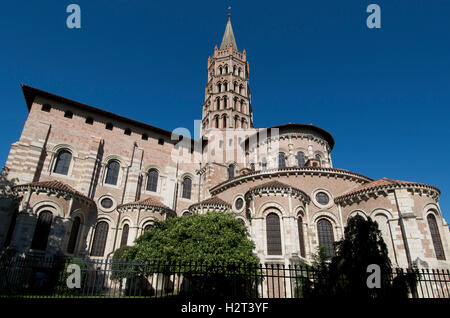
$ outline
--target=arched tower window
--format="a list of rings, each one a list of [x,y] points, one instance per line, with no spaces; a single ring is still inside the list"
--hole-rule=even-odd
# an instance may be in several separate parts
[[[110,161],[107,166],[107,172],[105,180],[106,185],[107,184],[116,185],[118,181],[118,177],[120,168],[120,164],[117,161],[113,160],[115,161]]]
[[[225,74],[228,74],[228,67],[229,66],[225,65]]]
[[[266,158],[262,158],[261,164],[262,168],[262,170],[266,170],[267,168],[267,162]]]
[[[297,223],[298,227],[298,234],[299,238],[300,254],[303,257],[307,256],[306,255],[305,250],[305,246],[303,228],[303,223],[301,215],[300,217],[299,215]]]
[[[219,68],[219,74],[222,74],[223,72],[223,70],[221,66]]]
[[[235,168],[233,164],[232,164],[228,166],[228,178],[230,179],[234,178],[235,170]]]
[[[429,214],[427,217],[428,224],[430,229],[431,235],[432,240],[437,260],[446,260],[443,247],[439,232],[439,231],[435,216],[433,214]]]
[[[266,222],[267,245],[267,255],[282,255],[281,239],[280,222],[278,215],[275,213],[271,213],[267,215]]]
[[[303,152],[297,152],[297,157],[298,167],[303,167],[305,164],[305,156]]]
[[[224,85],[224,90],[225,92],[228,91],[228,82],[225,82]]]
[[[216,99],[216,110],[220,110],[220,99],[218,96]]]
[[[46,250],[49,236],[51,228],[52,220],[53,216],[51,212],[48,211],[44,211],[39,214],[33,238],[31,245],[31,249],[42,250]]]
[[[315,157],[315,159],[319,161],[319,166],[321,166],[322,158],[320,154],[316,154]]]
[[[226,97],[223,98],[224,102],[224,109],[226,109],[228,105],[227,100],[229,99]]]
[[[236,75],[237,69],[235,64],[233,67],[233,74]]]
[[[223,118],[223,128],[227,128],[227,118],[225,115]]]
[[[158,179],[159,175],[158,171],[155,169],[150,169],[148,173],[147,186],[147,188],[146,188],[148,191],[157,192]]]
[[[100,221],[96,226],[91,250],[91,256],[103,256],[105,250],[109,227],[108,223],[104,221]]]
[[[239,117],[235,117],[235,126],[234,124],[235,128],[239,128],[239,121],[240,123]]]
[[[78,216],[74,218],[72,225],[70,236],[67,248],[67,252],[70,254],[72,254],[74,253],[78,237],[79,229],[80,229],[81,221],[80,216],[79,218]]]
[[[191,199],[191,195],[192,181],[190,178],[186,177],[183,179],[182,186],[182,197],[187,199]]]
[[[334,244],[334,237],[333,230],[331,222],[326,219],[320,219],[317,223],[318,234],[319,240],[319,246],[325,248],[325,253],[328,257],[332,257],[335,255]]]
[[[145,232],[151,229],[152,225],[150,222],[149,224],[145,225],[144,228],[144,232]]]
[[[217,115],[214,119],[214,126],[215,128],[219,128],[219,118]]]
[[[66,175],[68,174],[71,161],[72,157],[72,155],[69,151],[65,150],[61,150],[58,154],[53,172],[56,173]]]
[[[123,226],[122,233],[122,234],[120,246],[126,246],[128,241],[129,227],[128,223]]]
[[[222,84],[220,83],[217,84],[218,92],[220,93],[222,89]]]
[[[281,151],[278,155],[278,167],[281,168],[285,168],[286,166],[286,161],[285,154],[282,152]]]

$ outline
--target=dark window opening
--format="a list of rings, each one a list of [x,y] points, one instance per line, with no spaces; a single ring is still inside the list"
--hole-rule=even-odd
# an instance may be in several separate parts
[[[157,170],[155,169],[151,169],[148,174],[147,185],[147,190],[149,191],[156,192],[157,190],[158,180],[159,174]]]
[[[319,246],[324,248],[325,250],[325,255],[329,257],[334,257],[335,255],[334,242],[334,237],[332,225],[329,221],[325,219],[320,219],[317,224],[319,241]]]
[[[192,181],[191,179],[186,177],[187,178],[184,178],[182,185],[182,197],[187,199],[191,199],[191,195]]]
[[[106,185],[107,184],[116,185],[118,181],[118,179],[120,168],[120,164],[116,161],[110,161],[107,166],[107,172],[105,180]]]
[[[51,110],[51,106],[48,104],[44,104],[41,109],[42,111],[46,112],[50,112]]]
[[[142,134],[142,140],[148,140],[148,135],[146,134]]]
[[[131,135],[131,130],[127,128],[127,129],[124,130],[124,134],[127,135]]]
[[[107,123],[105,127],[107,130],[113,130],[113,124],[111,123]]]
[[[159,138],[158,140],[158,144],[160,145],[164,145],[164,139],[163,138]]]
[[[85,121],[86,124],[93,125],[94,121],[95,120],[91,117],[87,117]]]
[[[428,224],[430,229],[431,235],[432,240],[437,260],[446,260],[445,256],[444,251],[441,240],[438,227],[435,216],[431,214],[429,214],[427,218]]]
[[[91,256],[103,256],[104,254],[109,228],[108,222],[102,221],[97,224],[97,225],[95,229],[94,237],[92,245],[91,254]]]
[[[52,213],[48,211],[44,211],[39,214],[33,238],[31,245],[31,249],[42,250],[46,250],[52,222]]]
[[[126,246],[128,241],[129,225],[127,224],[123,225],[122,234],[120,246]]]
[[[70,120],[73,116],[73,113],[70,111],[66,111],[64,115],[65,118],[70,118]]]
[[[66,175],[68,174],[69,169],[71,161],[72,155],[69,151],[65,150],[61,150],[63,151],[60,151],[56,159],[55,167],[53,172],[56,173]]]
[[[278,215],[274,213],[271,213],[267,216],[266,221],[267,247],[267,255],[282,255],[281,237],[280,226],[280,221]]]
[[[80,217],[76,216],[73,222],[69,240],[67,251],[69,254],[73,254],[74,253],[77,241],[79,229],[80,229],[81,220]]]

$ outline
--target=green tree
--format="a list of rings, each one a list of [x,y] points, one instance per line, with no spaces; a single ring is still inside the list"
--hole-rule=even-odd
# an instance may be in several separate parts
[[[377,293],[386,291],[390,283],[391,263],[388,255],[388,251],[383,239],[377,223],[369,217],[366,221],[362,216],[357,216],[350,218],[346,227],[343,239],[336,243],[336,254],[331,261],[330,268],[330,282],[333,284],[336,295],[369,298],[380,296]],[[381,277],[380,276],[381,289],[369,289],[367,286],[367,280],[369,273],[367,273],[367,267],[371,264],[375,264],[380,267]]]
[[[203,215],[195,214],[187,217],[173,218],[155,222],[152,227],[137,239],[134,247],[121,248],[114,253],[113,260],[117,262],[116,268],[121,268],[124,274],[130,268],[141,275],[144,279],[153,273],[166,273],[183,272],[185,290],[206,293],[210,295],[226,295],[238,289],[243,295],[253,295],[256,287],[257,267],[259,260],[254,253],[254,243],[249,239],[249,235],[245,226],[231,214],[225,213],[210,212]],[[132,262],[125,262],[119,263],[124,260]]]

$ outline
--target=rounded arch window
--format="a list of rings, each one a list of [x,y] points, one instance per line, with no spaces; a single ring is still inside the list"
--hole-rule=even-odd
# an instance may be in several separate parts
[[[58,154],[56,160],[53,172],[58,174],[67,175],[69,171],[71,161],[72,157],[72,153],[70,151],[66,150],[61,150]]]
[[[228,167],[228,178],[230,179],[234,178],[235,174],[235,168],[233,164],[230,164]]]
[[[152,227],[152,223],[149,223],[145,225],[144,228],[144,232],[145,232],[151,229]]]
[[[266,224],[267,246],[267,255],[282,255],[281,237],[280,222],[279,216],[275,213],[272,212],[267,215],[266,220]]]
[[[105,221],[101,221],[96,225],[95,230],[94,237],[92,245],[91,254],[91,256],[103,256],[105,250],[109,227],[108,223]]]
[[[109,162],[107,166],[107,171],[105,181],[106,184],[117,185],[120,168],[120,165],[118,161],[114,160],[113,160]]]
[[[182,198],[191,199],[192,181],[189,177],[185,177],[183,180],[182,185]]]
[[[122,234],[120,246],[126,246],[128,242],[129,229],[129,225],[127,224],[125,224],[122,229]]]
[[[328,205],[328,204],[330,201],[329,195],[322,191],[319,192],[317,192],[315,196],[317,202],[321,205]]]
[[[186,212],[183,212],[182,216],[191,216],[192,214],[192,213],[188,211],[184,211]]]
[[[278,166],[279,168],[283,168],[286,167],[286,161],[285,154],[283,152],[279,152],[278,157]]]
[[[437,260],[446,260],[443,247],[437,223],[434,214],[430,213],[427,217],[427,219],[428,223],[435,252]]]
[[[147,183],[147,187],[146,188],[148,191],[157,192],[158,181],[159,175],[158,171],[155,169],[150,169],[148,173]]]
[[[69,241],[67,249],[67,251],[69,254],[73,254],[74,253],[77,241],[79,229],[80,229],[81,221],[80,217],[78,215],[74,220],[72,224],[72,226]]]
[[[31,245],[31,249],[42,250],[46,250],[50,232],[52,223],[53,215],[50,211],[42,211],[39,215],[36,225]]]
[[[299,151],[298,153],[297,151],[297,159],[298,167],[303,167],[305,164],[305,156],[303,152]]]
[[[317,227],[319,242],[319,246],[324,249],[325,255],[329,257],[333,257],[335,255],[334,244],[334,237],[333,228],[331,223],[329,220],[322,218],[324,219],[320,219],[317,223]]]

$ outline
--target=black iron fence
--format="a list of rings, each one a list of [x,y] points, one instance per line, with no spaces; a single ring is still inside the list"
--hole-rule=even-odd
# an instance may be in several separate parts
[[[0,297],[151,297],[155,298],[176,297],[230,297],[253,298],[302,298],[326,296],[350,296],[352,291],[348,289],[348,279],[341,277],[334,284],[340,288],[329,285],[329,273],[322,272],[306,266],[277,264],[244,265],[238,264],[212,265],[208,264],[180,263],[164,264],[156,262],[130,262],[96,259],[30,258],[17,257],[0,262]],[[387,279],[381,288],[371,289],[368,295],[374,297],[450,298],[450,270],[410,269],[395,269],[386,275]]]

